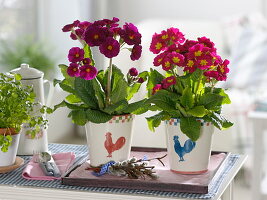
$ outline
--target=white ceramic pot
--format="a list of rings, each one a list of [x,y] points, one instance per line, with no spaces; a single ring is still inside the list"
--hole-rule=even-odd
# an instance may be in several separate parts
[[[2,152],[0,149],[0,167],[7,166],[9,166],[14,165],[16,158],[18,146],[19,144],[20,134],[14,134],[16,135],[12,135],[12,143],[7,152]]]
[[[212,136],[214,131],[214,126],[210,123],[201,121],[200,138],[195,142],[189,139],[186,135],[181,132],[180,127],[180,119],[172,119],[166,122],[167,144],[170,166],[171,171],[178,173],[185,174],[199,174],[203,173],[207,171],[210,157],[211,149]]]
[[[130,154],[132,135],[132,131],[133,121],[134,115],[122,115],[120,116],[115,116],[109,121],[105,123],[97,124],[89,122],[85,125],[88,145],[89,149],[89,157],[91,166],[98,166],[113,160],[116,162],[124,160],[129,158]]]

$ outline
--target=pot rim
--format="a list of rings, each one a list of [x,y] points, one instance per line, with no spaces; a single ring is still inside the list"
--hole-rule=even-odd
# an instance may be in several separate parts
[[[17,132],[15,128],[0,128],[0,135],[16,135],[20,133],[18,132]]]

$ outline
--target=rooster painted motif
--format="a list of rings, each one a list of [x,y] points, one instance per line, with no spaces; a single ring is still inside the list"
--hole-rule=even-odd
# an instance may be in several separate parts
[[[174,147],[175,151],[178,155],[180,159],[179,161],[185,161],[183,157],[186,153],[189,153],[195,148],[196,142],[195,142],[190,139],[186,140],[183,147],[182,147],[180,143],[179,138],[178,136],[174,136],[173,138],[174,142]]]
[[[106,157],[112,157],[112,153],[117,150],[121,149],[124,145],[126,141],[125,137],[121,137],[116,140],[115,145],[112,140],[112,134],[109,132],[107,132],[105,136],[106,136],[106,141],[105,139],[104,145],[108,153],[108,156]]]

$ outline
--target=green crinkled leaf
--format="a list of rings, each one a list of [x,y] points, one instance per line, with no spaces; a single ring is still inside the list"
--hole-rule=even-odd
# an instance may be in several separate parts
[[[134,86],[130,86],[128,90],[128,94],[127,98],[128,102],[134,95],[136,93],[139,91],[141,84],[142,83],[136,83],[134,84],[132,85]]]
[[[112,120],[112,115],[110,115],[101,111],[97,110],[93,110],[89,109],[87,110],[86,111],[86,117],[87,121],[89,121],[95,123],[104,123],[110,120],[111,118]]]
[[[124,99],[125,100],[122,100],[114,104],[110,105],[103,110],[105,112],[112,115],[116,113],[113,112],[119,112],[126,108],[128,106],[128,102]]]
[[[75,104],[72,104],[65,102],[66,107],[67,107],[72,110],[77,110],[86,108],[87,107],[83,104],[79,105]]]
[[[89,45],[86,44],[84,47],[84,57],[86,58],[90,58],[93,66],[95,66],[95,61],[94,61],[91,49],[89,46]]]
[[[65,98],[67,102],[72,103],[81,103],[81,99],[75,95],[73,94],[68,95],[66,98]]]
[[[99,109],[97,97],[96,99],[95,95],[95,91],[94,89],[92,80],[85,80],[80,78],[76,78],[74,83],[74,87],[78,97],[86,104],[90,107],[92,108]]]
[[[187,111],[187,113],[188,113],[195,117],[202,117],[206,115],[207,113],[207,108],[206,110],[204,106],[197,106]]]
[[[139,115],[146,113],[149,109],[150,110],[151,107],[153,107],[149,104],[145,104],[141,107],[140,107],[134,111],[133,110],[132,114]]]
[[[215,125],[214,126],[221,130],[223,130],[229,128],[233,125],[233,123],[229,121],[219,114],[215,112],[208,116],[205,116],[204,120],[207,121],[211,122]]]
[[[205,108],[209,110],[218,110],[222,104],[224,97],[218,94],[210,93],[206,93],[205,95],[205,93],[200,97],[199,104],[200,105],[204,105]]]
[[[54,111],[61,107],[65,107],[66,106],[65,101],[64,99],[62,102],[54,106],[53,112]]]
[[[59,67],[61,70],[61,72],[65,79],[63,80],[65,80],[65,84],[70,85],[68,86],[74,87],[74,82],[75,78],[74,77],[70,77],[67,73],[67,70],[68,66],[63,64],[60,64]]]
[[[69,118],[70,116],[73,122],[74,123],[81,126],[85,125],[87,122],[87,116],[85,110],[81,109],[82,110],[78,109],[80,110],[72,110],[69,115]]]
[[[193,94],[191,90],[191,88],[187,87],[183,90],[183,92],[181,98],[181,103],[185,108],[189,109],[193,107],[194,105],[194,99]]]
[[[184,118],[181,118],[180,121],[180,125],[181,131],[191,139],[191,140],[196,141],[200,136],[200,134],[201,122],[197,121],[196,118],[192,117],[188,117]]]
[[[169,118],[166,112],[163,111],[153,116],[145,118],[147,119],[149,129],[154,132],[155,131],[155,127],[158,127],[160,125],[161,121],[166,120],[170,119]]]
[[[128,107],[123,110],[124,113],[132,113],[141,107],[143,107],[146,100],[147,99],[143,99],[143,100],[132,103],[129,104]]]
[[[97,97],[98,104],[100,109],[103,109],[105,105],[105,93],[103,89],[102,88],[101,84],[98,80],[97,78],[96,78],[92,80],[93,86],[95,93],[96,99]]]
[[[60,85],[61,89],[69,93],[74,94],[76,93],[74,89],[70,86],[65,84],[62,82],[60,84],[59,82],[59,87]]]
[[[114,82],[114,88],[111,93],[110,99],[113,104],[124,99],[126,99],[127,95],[128,86],[127,82],[123,79],[117,79],[115,83],[115,79]]]
[[[157,71],[152,69],[151,70],[149,73],[149,76],[147,84],[148,94],[149,98],[152,94],[152,90],[153,88],[156,84],[160,84],[164,78],[164,76]]]

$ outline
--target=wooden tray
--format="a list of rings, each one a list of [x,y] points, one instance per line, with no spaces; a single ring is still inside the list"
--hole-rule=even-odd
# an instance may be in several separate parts
[[[184,175],[175,173],[170,171],[169,168],[168,157],[164,158],[163,162],[165,163],[166,167],[163,167],[157,160],[153,161],[150,161],[150,165],[156,166],[155,170],[157,175],[159,176],[159,179],[153,180],[149,178],[145,179],[130,179],[126,177],[119,177],[106,174],[100,177],[97,177],[91,174],[91,171],[85,170],[87,163],[86,164],[87,158],[83,159],[82,161],[71,168],[63,175],[62,180],[62,184],[67,185],[93,187],[125,188],[130,189],[135,189],[152,190],[174,192],[180,192],[197,193],[204,194],[208,193],[209,185],[212,179],[216,177],[224,167],[227,159],[231,153],[223,152],[212,152],[210,165],[208,172],[198,175]],[[148,158],[152,158],[162,156],[167,153],[166,149],[150,148],[145,148],[134,147],[132,150],[131,155],[137,158],[142,158],[145,154]]]

